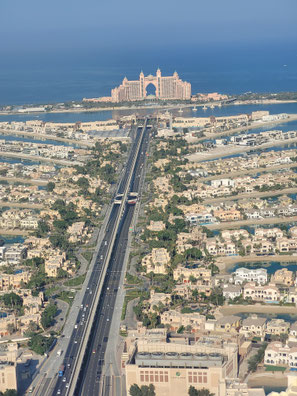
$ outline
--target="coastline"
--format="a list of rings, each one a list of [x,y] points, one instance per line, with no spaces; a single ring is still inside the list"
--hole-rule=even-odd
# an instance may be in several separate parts
[[[58,109],[42,112],[21,112],[16,111],[6,112],[0,111],[0,116],[5,115],[22,115],[35,114],[67,113],[80,113],[91,112],[114,111],[125,111],[129,110],[133,112],[139,110],[156,109],[161,110],[174,109],[194,107],[201,107],[205,106],[210,107],[211,105],[218,106],[218,102],[209,102],[196,104],[195,102],[188,104],[182,104],[166,105],[162,106],[158,105],[142,105],[133,107],[129,106],[115,106],[87,108]],[[229,104],[225,104],[222,106],[243,105],[272,105],[276,104],[297,103],[297,100],[274,100],[260,101],[256,100],[254,101],[243,101],[233,102]]]

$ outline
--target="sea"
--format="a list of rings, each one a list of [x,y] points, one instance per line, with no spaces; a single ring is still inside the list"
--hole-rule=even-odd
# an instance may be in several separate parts
[[[34,104],[60,102],[75,100],[80,100],[85,97],[94,97],[110,95],[110,90],[121,83],[125,75],[129,79],[138,79],[139,74],[142,69],[145,75],[154,74],[159,66],[164,75],[172,74],[176,70],[182,79],[188,81],[192,84],[192,92],[217,92],[231,94],[236,94],[248,92],[270,92],[297,91],[297,54],[291,43],[261,43],[257,44],[208,44],[196,46],[192,45],[156,47],[150,49],[143,47],[128,50],[124,48],[108,48],[100,50],[95,48],[78,49],[74,47],[62,50],[47,49],[36,51],[2,51],[0,66],[0,105],[11,104]]]

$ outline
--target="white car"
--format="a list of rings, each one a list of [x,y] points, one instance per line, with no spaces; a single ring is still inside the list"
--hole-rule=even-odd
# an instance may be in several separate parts
[[[78,327],[76,323],[74,327],[76,330]]]
[[[62,381],[62,382],[66,382],[66,377],[64,377]]]
[[[66,386],[66,388],[69,388],[69,383],[67,383]]]
[[[58,390],[57,393],[57,395],[60,395],[61,394],[61,390]]]

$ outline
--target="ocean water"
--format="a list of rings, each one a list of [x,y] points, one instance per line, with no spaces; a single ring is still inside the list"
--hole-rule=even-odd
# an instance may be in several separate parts
[[[80,100],[84,97],[89,97],[110,95],[110,90],[121,82],[125,75],[129,79],[137,79],[141,70],[146,74],[154,74],[158,66],[165,75],[172,74],[176,69],[182,79],[191,82],[193,93],[200,92],[219,92],[232,94],[250,91],[257,92],[269,92],[292,91],[297,90],[297,56],[291,44],[260,43],[247,45],[240,44],[195,46],[185,45],[181,47],[175,46],[160,48],[136,48],[132,50],[110,48],[100,51],[95,48],[82,50],[72,49],[62,51],[46,49],[38,52],[18,51],[2,51],[0,66],[0,104],[47,103],[74,100]]]

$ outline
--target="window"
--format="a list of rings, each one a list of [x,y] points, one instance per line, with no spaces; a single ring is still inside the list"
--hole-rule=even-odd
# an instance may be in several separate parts
[[[154,370],[146,371],[140,370],[140,382],[154,383],[163,382],[169,382],[169,375],[167,371],[160,370],[162,371]]]
[[[207,372],[199,371],[195,371],[197,372],[188,372],[188,382],[191,383],[198,384],[196,383],[202,384],[206,384],[207,382]]]

